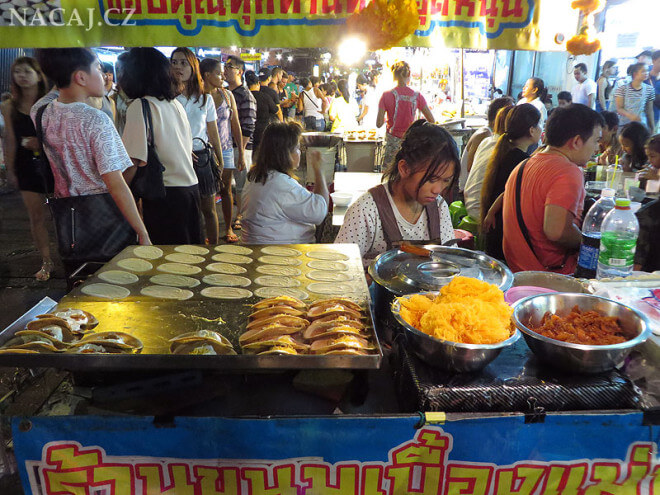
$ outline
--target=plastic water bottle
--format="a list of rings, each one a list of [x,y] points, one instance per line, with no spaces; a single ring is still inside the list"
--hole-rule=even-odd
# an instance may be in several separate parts
[[[615,190],[606,188],[601,191],[601,197],[589,210],[585,216],[583,223],[582,233],[582,237],[575,277],[592,279],[596,278],[601,239],[601,226],[606,216],[615,206]]]
[[[639,222],[630,207],[630,200],[626,198],[617,198],[615,209],[609,212],[602,223],[600,251],[597,274],[597,278],[626,277],[632,273],[637,240],[639,232]]]

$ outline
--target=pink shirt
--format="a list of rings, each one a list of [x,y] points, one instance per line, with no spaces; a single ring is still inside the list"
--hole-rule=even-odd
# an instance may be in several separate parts
[[[389,91],[384,92],[379,103],[379,109],[384,109],[387,117],[387,132],[396,137],[402,138],[408,128],[414,121],[416,110],[426,108],[427,102],[421,94],[406,86],[407,87],[397,87]],[[397,110],[395,91],[399,98]]]
[[[575,224],[580,226],[585,197],[584,181],[582,171],[565,157],[552,153],[541,153],[530,158],[524,170],[521,192],[521,207],[524,221],[534,248],[534,253],[529,247],[520,229],[516,213],[515,188],[520,165],[516,167],[509,177],[505,190],[503,209],[504,231],[503,248],[508,266],[514,272],[529,270],[547,271],[546,267],[558,266],[562,264],[567,251],[561,246],[549,240],[543,232],[543,222],[546,205],[555,205],[563,208],[573,214]],[[570,253],[563,268],[557,272],[571,275],[575,271],[577,259],[577,251]]]

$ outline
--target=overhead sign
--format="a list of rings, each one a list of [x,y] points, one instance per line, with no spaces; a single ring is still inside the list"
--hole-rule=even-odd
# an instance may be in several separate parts
[[[262,57],[262,53],[253,53],[255,54],[247,53],[240,53],[240,58],[245,61],[260,61]]]
[[[339,495],[372,494],[388,495],[585,494],[626,494],[657,493],[660,477],[657,453],[658,431],[642,424],[642,414],[547,415],[544,422],[526,424],[522,415],[448,421],[441,427],[428,425],[418,429],[419,415],[392,418],[382,417],[287,418],[269,419],[176,418],[171,424],[156,426],[149,417],[43,417],[13,420],[13,443],[25,493],[89,495],[165,494],[192,495],[202,494]]]
[[[366,5],[368,0],[172,0],[65,0],[42,2],[36,7],[24,7],[25,0],[3,2],[0,14],[0,47],[52,47],[113,45],[124,46],[173,46],[308,47],[333,47],[346,33],[346,18]],[[419,26],[415,34],[404,40],[404,44],[416,46],[438,46],[489,49],[538,49],[547,23],[539,23],[541,0],[419,0]],[[554,13],[570,12],[569,3],[552,1]],[[561,49],[557,44],[543,49]]]

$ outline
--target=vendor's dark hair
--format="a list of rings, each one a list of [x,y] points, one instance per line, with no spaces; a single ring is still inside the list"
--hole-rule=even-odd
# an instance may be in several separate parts
[[[430,123],[423,118],[412,123],[404,135],[401,146],[392,163],[388,164],[388,168],[384,174],[389,191],[393,193],[393,185],[401,179],[398,164],[400,160],[405,160],[414,173],[424,168],[428,167],[418,186],[418,189],[432,178],[453,165],[454,169],[454,175],[447,191],[451,191],[460,174],[460,160],[456,143],[448,131],[438,125]]]
[[[603,111],[601,114],[608,129],[613,129],[613,128],[618,126],[619,124],[619,118],[616,112],[607,111]]]
[[[603,117],[594,110],[585,105],[577,104],[572,104],[565,107],[559,107],[554,109],[546,124],[545,131],[546,141],[548,145],[555,147],[563,147],[568,141],[576,136],[580,136],[583,141],[587,141],[592,135],[595,127],[603,127],[605,123]]]
[[[651,136],[646,143],[646,147],[647,147],[651,150],[657,152],[655,153],[660,153],[660,134],[656,134],[652,136]]]
[[[347,103],[349,103],[350,95],[348,84],[348,81],[345,79],[340,79],[337,84],[337,87],[342,96],[346,102]]]
[[[541,113],[531,104],[526,103],[513,107],[509,112],[505,124],[505,132],[499,137],[487,166],[481,192],[481,219],[483,220],[487,213],[495,198],[492,198],[492,189],[493,189],[497,172],[506,155],[512,151],[515,147],[514,141],[528,135],[531,128],[539,124],[541,117]]]
[[[137,47],[131,49],[123,60],[123,66],[119,76],[119,84],[129,98],[134,99],[149,96],[162,100],[172,101],[176,95],[176,83],[171,73],[170,62],[163,53],[154,48]]]
[[[489,124],[494,125],[499,110],[505,107],[512,106],[514,105],[514,99],[508,96],[498,98],[494,99],[490,104],[488,108],[487,116]]]
[[[47,77],[53,81],[58,88],[66,88],[70,85],[72,76],[76,71],[81,70],[89,72],[91,64],[98,60],[97,56],[88,48],[48,48],[36,50],[35,57]]]
[[[623,126],[620,135],[620,137],[630,140],[633,145],[633,151],[630,157],[631,159],[631,163],[637,167],[646,163],[648,159],[644,147],[650,137],[650,133],[646,126],[638,122],[630,122]]]
[[[173,60],[173,58],[176,53],[182,53],[191,68],[191,75],[188,81],[183,83],[178,89],[182,93],[187,93],[188,98],[195,98],[196,103],[200,101],[201,96],[202,100],[201,108],[206,104],[206,98],[200,65],[198,60],[194,53],[187,47],[179,47],[172,51],[170,58],[170,64]]]
[[[264,131],[259,147],[254,165],[247,174],[248,181],[255,182],[266,183],[270,171],[277,171],[291,176],[292,170],[291,154],[300,143],[300,139],[303,131],[302,127],[297,121],[291,121],[284,122],[275,122],[268,125]]]

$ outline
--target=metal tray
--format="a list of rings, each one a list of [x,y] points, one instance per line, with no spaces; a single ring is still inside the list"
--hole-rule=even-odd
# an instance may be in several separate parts
[[[382,351],[374,328],[369,294],[357,246],[348,244],[314,245],[286,245],[301,252],[299,268],[303,274],[295,278],[301,281],[300,289],[309,293],[308,302],[333,296],[316,294],[307,291],[307,284],[314,282],[306,278],[306,274],[313,269],[306,264],[313,259],[306,256],[309,251],[322,250],[339,252],[349,257],[345,262],[353,279],[350,283],[354,290],[336,295],[351,297],[362,304],[371,323],[371,340],[376,344],[377,353],[365,356],[323,356],[303,355],[299,356],[253,355],[224,356],[176,355],[169,354],[169,339],[184,332],[206,329],[219,331],[230,340],[239,352],[238,338],[245,328],[251,305],[262,299],[256,296],[240,300],[221,300],[204,298],[199,292],[208,285],[203,283],[192,289],[194,297],[185,301],[162,300],[140,295],[140,289],[149,283],[149,278],[156,273],[156,265],[164,260],[153,260],[154,270],[138,274],[139,281],[126,287],[132,291],[128,298],[113,301],[91,297],[81,292],[82,286],[103,281],[96,275],[108,269],[117,269],[117,261],[132,256],[133,247],[126,248],[85,283],[63,298],[58,305],[42,302],[0,333],[0,347],[37,315],[59,307],[83,309],[95,315],[101,324],[94,331],[121,331],[129,333],[142,340],[144,347],[140,354],[103,354],[85,355],[63,354],[0,354],[0,366],[49,367],[90,370],[107,369],[156,369],[207,368],[233,370],[317,369],[328,368],[359,369],[375,369],[380,366]],[[251,246],[253,262],[243,265],[248,271],[241,275],[252,280],[261,273],[256,272],[262,246]],[[158,246],[167,254],[174,252],[174,246]],[[207,246],[210,251],[203,266],[218,252]],[[201,279],[203,275],[214,273],[203,269],[201,273],[192,277]],[[253,281],[247,289],[253,291],[257,286]]]
[[[504,264],[480,252],[459,248],[429,244],[422,246],[439,254],[433,259],[412,254],[396,249],[388,251],[378,256],[369,267],[369,274],[378,284],[396,295],[403,295],[417,292],[430,291],[436,291],[451,281],[454,276],[464,276],[478,279],[496,285],[503,291],[508,290],[513,283],[513,274]]]

